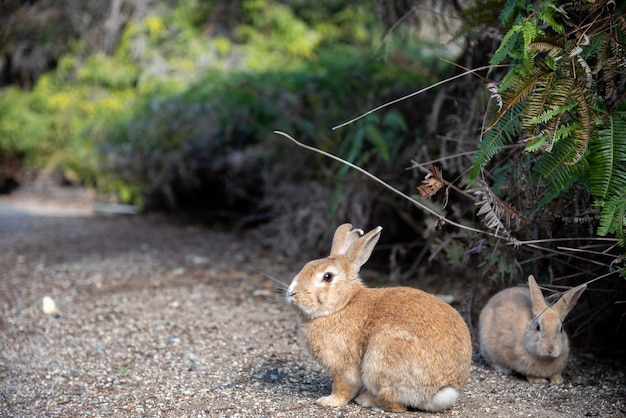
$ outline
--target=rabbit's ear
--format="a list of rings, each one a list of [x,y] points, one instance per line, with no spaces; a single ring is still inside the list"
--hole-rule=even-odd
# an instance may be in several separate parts
[[[369,258],[374,248],[380,237],[382,227],[378,226],[351,244],[345,254],[348,259],[356,268],[357,272],[359,271],[361,267]]]
[[[529,283],[531,301],[532,305],[532,309],[534,317],[537,317],[543,313],[547,309],[547,305],[543,296],[542,292],[537,283],[533,275],[528,276],[528,285]]]
[[[573,309],[579,298],[586,288],[586,284],[583,284],[566,292],[554,305],[554,308],[557,312],[562,320],[566,317],[569,312]]]
[[[334,234],[330,255],[332,256],[337,255],[344,255],[352,243],[356,241],[363,235],[363,231],[359,229],[352,229],[352,225],[349,223],[345,223],[337,228]]]

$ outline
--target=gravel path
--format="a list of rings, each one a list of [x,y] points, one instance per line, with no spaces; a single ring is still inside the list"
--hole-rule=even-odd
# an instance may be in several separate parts
[[[23,192],[0,200],[0,417],[102,416],[167,417],[381,417],[618,417],[626,416],[626,373],[614,363],[577,352],[566,371],[564,386],[534,386],[517,377],[497,375],[476,360],[472,368],[471,380],[460,402],[451,410],[436,415],[415,411],[402,414],[376,413],[353,404],[334,410],[318,408],[312,401],[330,391],[330,379],[308,356],[299,341],[295,318],[259,271],[288,281],[300,266],[270,254],[244,235],[198,227],[159,216],[92,216],[89,196],[75,191],[63,191],[44,197]],[[57,303],[58,314],[46,316],[42,311],[42,297],[49,296]]]

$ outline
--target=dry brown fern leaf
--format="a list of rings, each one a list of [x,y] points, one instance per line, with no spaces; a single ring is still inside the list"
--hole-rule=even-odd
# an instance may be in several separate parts
[[[435,166],[431,162],[430,167],[430,174],[423,180],[421,185],[417,187],[418,192],[422,198],[430,198],[436,194],[444,185],[445,183],[443,179],[441,169]]]
[[[496,196],[484,182],[481,182],[481,190],[475,192],[475,204],[478,208],[477,216],[482,218],[484,226],[495,231],[496,234],[506,237],[510,241],[515,241],[511,233],[511,229],[517,230],[524,224],[528,223],[528,219],[516,210]]]

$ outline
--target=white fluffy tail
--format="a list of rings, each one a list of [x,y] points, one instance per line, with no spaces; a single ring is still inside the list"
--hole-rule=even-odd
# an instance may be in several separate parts
[[[419,408],[424,410],[433,412],[442,411],[451,407],[455,404],[459,397],[459,392],[455,389],[451,387],[445,387],[437,392],[429,401],[425,402],[421,405],[419,405]]]

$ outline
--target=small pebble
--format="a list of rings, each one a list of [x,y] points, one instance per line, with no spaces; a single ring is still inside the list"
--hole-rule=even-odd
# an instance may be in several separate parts
[[[49,296],[44,296],[42,299],[42,309],[43,313],[50,316],[54,315],[59,312],[55,301]]]

